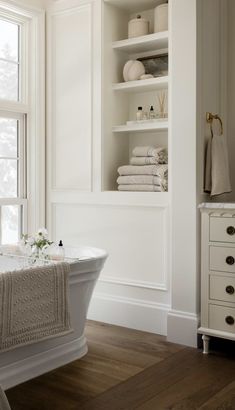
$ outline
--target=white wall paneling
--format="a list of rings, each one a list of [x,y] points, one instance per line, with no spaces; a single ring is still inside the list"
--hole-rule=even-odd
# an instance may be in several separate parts
[[[93,138],[96,134],[93,122],[94,86],[93,88],[94,72],[93,59],[97,50],[94,40],[94,16],[96,12],[94,2],[78,3],[71,8],[66,4],[67,8],[58,11],[53,9],[48,12],[48,71],[49,75],[48,86],[48,127],[49,147],[48,168],[51,187],[58,189],[92,191],[93,151]]]
[[[122,205],[96,203],[52,203],[52,233],[54,238],[63,239],[66,246],[94,246],[106,249],[109,253],[109,257],[99,280],[89,311],[88,317],[92,319],[166,335],[167,321],[167,314],[169,310],[169,280],[168,263],[169,257],[168,253],[169,243],[169,210],[167,206],[158,207],[151,205],[147,206],[139,205]]]
[[[100,280],[104,282],[162,290],[167,290],[168,282],[167,248],[168,242],[168,210],[163,208],[148,207],[120,206],[91,205],[79,204],[53,204],[53,224],[52,228],[53,236],[58,239],[63,237],[65,244],[72,246],[78,246],[87,245],[99,247],[106,249],[109,253],[109,257],[101,276]]]
[[[116,297],[107,293],[103,294],[95,293],[89,309],[88,316],[94,320],[101,321],[139,330],[146,331],[163,335],[167,335],[167,316],[170,306],[166,304],[161,304],[156,302],[152,302],[148,300],[119,297]]]

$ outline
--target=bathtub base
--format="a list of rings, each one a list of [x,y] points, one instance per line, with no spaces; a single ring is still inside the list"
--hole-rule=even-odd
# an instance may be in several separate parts
[[[81,337],[32,356],[22,360],[14,362],[14,363],[1,368],[0,375],[0,384],[3,388],[5,390],[38,376],[67,364],[84,356],[88,351],[86,339],[83,334]]]

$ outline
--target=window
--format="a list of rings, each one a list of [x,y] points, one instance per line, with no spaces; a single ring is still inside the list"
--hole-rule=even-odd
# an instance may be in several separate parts
[[[26,22],[19,22],[18,18],[4,15],[0,14],[0,243],[5,244],[12,243],[16,243],[19,239],[26,227],[27,190],[26,183],[26,166],[27,162],[26,151],[26,125],[28,113],[24,90],[27,86],[22,68],[26,69],[25,53],[23,53],[23,39],[25,35],[26,26]]]
[[[45,226],[45,11],[28,5],[20,6],[23,2],[15,2],[0,0],[0,244],[16,243],[23,233],[32,233],[41,226]]]
[[[13,101],[19,101],[19,74],[20,64],[19,60],[20,54],[20,25],[1,19],[0,22],[0,98]]]

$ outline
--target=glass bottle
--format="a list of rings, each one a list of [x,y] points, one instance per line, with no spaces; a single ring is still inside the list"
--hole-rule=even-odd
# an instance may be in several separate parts
[[[150,107],[149,115],[149,119],[152,120],[156,119],[156,114],[153,106]]]
[[[136,120],[139,121],[143,120],[143,108],[142,107],[138,107],[138,110],[136,114]]]

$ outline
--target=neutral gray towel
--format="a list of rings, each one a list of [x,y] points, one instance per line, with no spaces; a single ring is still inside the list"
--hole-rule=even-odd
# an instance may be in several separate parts
[[[165,164],[153,165],[140,166],[128,165],[122,166],[118,168],[118,172],[120,176],[133,175],[149,175],[158,176],[163,179],[166,179],[168,175],[168,166],[169,165]]]
[[[215,135],[209,139],[207,146],[206,160],[205,173],[205,186],[204,190],[212,196],[220,195],[222,194],[231,192],[231,187],[229,167],[228,153],[226,137],[222,135]]]
[[[151,175],[134,175],[130,176],[119,176],[117,180],[117,183],[121,185],[125,185],[128,184],[132,185],[137,184],[144,185],[142,184],[151,185],[156,185],[160,186],[162,182],[162,180],[160,177]]]
[[[68,308],[68,279],[70,268],[69,264],[65,263],[55,264],[19,270],[4,273],[0,273],[0,352],[54,337],[65,335],[71,332],[69,311]]]
[[[11,410],[6,396],[3,390],[0,385],[0,410]]]
[[[167,149],[165,148],[160,147],[156,148],[151,146],[143,147],[140,146],[133,149],[133,157],[131,160],[131,164],[134,165],[139,165],[158,164],[167,164],[168,162],[168,156]]]
[[[119,176],[116,182],[120,185],[154,185],[159,186],[161,187],[163,191],[167,191],[168,187],[168,184],[167,179],[163,179],[157,176],[145,175],[136,175],[132,176]]]
[[[163,190],[160,186],[154,185],[119,185],[118,188],[119,191],[130,191],[135,192],[139,191],[146,192],[163,192]]]
[[[140,157],[156,157],[162,152],[166,153],[167,152],[166,148],[149,146],[138,146],[134,148],[133,153],[132,151],[133,156]]]
[[[167,155],[162,154],[161,157],[132,157],[130,161],[130,164],[133,165],[137,165],[141,166],[148,165],[167,164],[168,160],[168,159]]]

